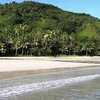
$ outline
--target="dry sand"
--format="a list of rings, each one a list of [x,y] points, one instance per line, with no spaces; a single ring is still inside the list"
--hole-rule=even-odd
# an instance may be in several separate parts
[[[43,59],[45,58],[34,58],[34,57],[30,59],[31,58],[23,58],[25,57],[20,58],[14,57],[16,58],[6,58],[6,59],[4,58],[0,60],[0,72],[11,71],[19,71],[34,70],[46,69],[61,68],[76,67],[90,66],[97,65],[99,64],[89,63],[81,63],[77,62],[77,61],[78,59],[78,61],[80,60],[84,60],[89,61],[89,59],[83,58],[85,59],[80,58],[82,59],[79,58],[73,58],[75,59],[72,58],[72,61],[74,60],[75,61],[75,60],[76,59],[76,60],[76,62],[75,62],[71,62],[71,58],[69,63],[68,61],[67,63],[68,57],[67,59],[63,59],[59,58],[58,60],[58,58],[54,59],[53,58],[47,59],[49,58],[45,59],[47,58]]]
[[[54,69],[58,69],[59,72],[60,69],[63,70],[67,68],[86,67],[93,66],[98,66],[100,65],[99,61],[100,63],[100,58],[98,57],[56,57],[58,58],[50,57],[1,57],[0,60],[0,79],[8,77],[8,78],[10,77],[17,76],[26,75],[30,73],[31,74],[33,74],[35,71],[40,72],[41,69],[43,73],[44,71],[42,70],[47,70],[47,72],[51,70],[52,71],[54,71]],[[98,63],[98,64],[95,63],[99,62]],[[91,63],[92,62],[94,63]]]

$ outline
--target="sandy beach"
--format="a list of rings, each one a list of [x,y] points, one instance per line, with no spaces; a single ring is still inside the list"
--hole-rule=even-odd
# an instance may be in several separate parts
[[[0,79],[10,77],[14,77],[24,75],[32,74],[38,72],[46,72],[58,70],[58,71],[67,69],[80,68],[85,67],[98,66],[100,65],[100,57],[1,57],[0,60]]]

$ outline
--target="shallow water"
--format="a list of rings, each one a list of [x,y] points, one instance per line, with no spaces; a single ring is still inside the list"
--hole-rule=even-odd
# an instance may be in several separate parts
[[[33,75],[22,78],[14,78],[6,80],[0,80],[0,100],[100,100],[100,84],[99,86],[100,80],[100,69],[99,67],[96,67],[92,68],[76,70],[61,72],[54,73],[41,75]]]

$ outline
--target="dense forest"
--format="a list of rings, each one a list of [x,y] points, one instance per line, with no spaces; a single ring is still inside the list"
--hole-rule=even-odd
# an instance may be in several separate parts
[[[100,55],[100,19],[91,16],[91,15],[83,13],[73,13],[68,11],[64,11],[61,9],[55,6],[48,4],[39,3],[31,1],[25,1],[21,3],[11,2],[13,3],[0,4],[0,56],[11,56],[24,55],[43,56],[47,56],[66,55],[85,55],[89,56]]]

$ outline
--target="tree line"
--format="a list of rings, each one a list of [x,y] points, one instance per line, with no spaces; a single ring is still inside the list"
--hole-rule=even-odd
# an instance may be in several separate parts
[[[96,55],[100,55],[100,20],[89,15],[84,13],[83,14],[79,14],[61,10],[61,9],[52,5],[44,4],[31,1],[25,1],[21,3],[19,3],[13,2],[9,4],[0,4],[0,56],[10,56],[25,55],[44,56],[49,56],[53,55],[54,56],[62,54],[63,55],[92,55],[90,56]]]

